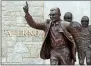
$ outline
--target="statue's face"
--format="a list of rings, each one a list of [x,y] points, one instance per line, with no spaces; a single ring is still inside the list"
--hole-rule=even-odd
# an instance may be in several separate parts
[[[63,18],[65,19],[63,20],[70,22],[72,22],[72,17],[68,16],[67,16]]]
[[[70,22],[72,22],[72,14],[69,12],[67,12],[64,16],[64,20]]]
[[[81,23],[83,27],[87,27],[89,24],[89,18],[87,17],[83,17],[81,21]]]
[[[50,12],[49,16],[50,14],[50,19],[54,22],[58,21],[60,19],[60,15],[58,14],[56,10],[54,10],[50,11]]]

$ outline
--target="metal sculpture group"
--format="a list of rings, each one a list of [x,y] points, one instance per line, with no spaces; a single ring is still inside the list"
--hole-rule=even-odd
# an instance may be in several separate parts
[[[25,18],[27,22],[29,25],[30,26],[36,29],[43,30],[45,33],[45,37],[40,53],[40,57],[43,59],[50,59],[50,64],[53,65],[74,65],[76,60],[76,49],[78,53],[79,63],[81,65],[85,64],[84,63],[84,59],[86,55],[86,61],[87,65],[91,65],[91,30],[89,24],[89,18],[87,16],[83,16],[81,20],[81,25],[77,22],[76,21],[72,21],[73,17],[72,13],[69,12],[65,13],[64,18],[64,20],[63,20],[59,17],[61,16],[60,9],[56,7],[57,8],[51,8],[50,11],[50,15],[49,13],[50,19],[46,19],[45,22],[41,23],[43,22],[39,23],[34,21],[31,15],[30,15],[28,10],[29,10],[28,4],[26,1],[26,5],[23,8],[23,9],[25,13]]]

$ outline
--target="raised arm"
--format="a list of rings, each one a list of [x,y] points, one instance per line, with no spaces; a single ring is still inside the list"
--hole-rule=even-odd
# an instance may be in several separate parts
[[[25,13],[25,18],[29,26],[30,26],[36,29],[45,30],[46,26],[46,25],[45,21],[44,23],[39,23],[34,21],[32,17],[29,13],[28,11],[29,9],[27,1],[26,4],[23,8],[23,9]]]

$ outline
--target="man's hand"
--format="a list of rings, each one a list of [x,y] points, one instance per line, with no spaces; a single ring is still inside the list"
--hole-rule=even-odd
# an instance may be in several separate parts
[[[28,13],[28,9],[29,9],[27,1],[26,4],[23,8],[24,12],[27,13]]]

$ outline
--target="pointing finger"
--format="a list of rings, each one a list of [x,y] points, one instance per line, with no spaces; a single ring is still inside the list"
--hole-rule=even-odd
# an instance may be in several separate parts
[[[28,8],[28,4],[26,0],[26,5]]]

